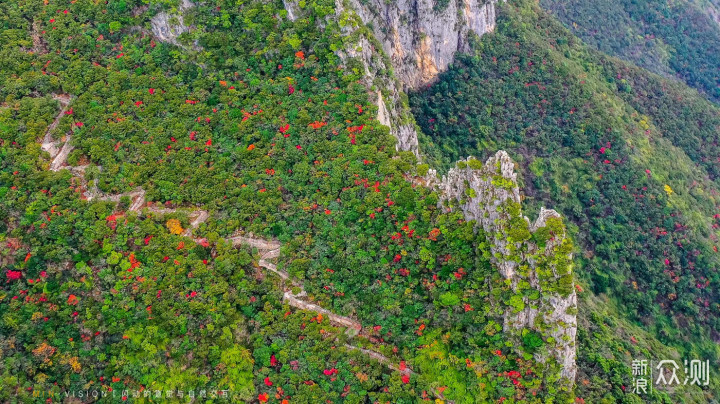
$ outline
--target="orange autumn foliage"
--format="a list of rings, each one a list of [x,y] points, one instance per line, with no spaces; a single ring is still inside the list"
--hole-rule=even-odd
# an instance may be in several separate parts
[[[178,219],[171,219],[166,222],[166,226],[171,233],[177,235],[181,234],[184,230],[181,225]]]

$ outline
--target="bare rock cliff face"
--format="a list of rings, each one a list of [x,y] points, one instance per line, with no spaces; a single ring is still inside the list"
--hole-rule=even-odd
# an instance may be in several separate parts
[[[433,81],[438,74],[446,70],[453,59],[456,52],[468,50],[468,34],[472,32],[480,36],[495,29],[495,5],[498,0],[449,0],[444,8],[439,9],[437,0],[399,0],[395,1],[375,0],[364,1],[352,0],[351,4],[365,24],[371,25],[375,36],[380,42],[386,54],[390,57],[396,75],[406,88],[414,89]]]
[[[500,151],[483,164],[471,158],[461,162],[445,176],[438,186],[442,204],[462,210],[466,220],[475,220],[484,231],[491,248],[492,256],[491,261],[498,270],[505,286],[500,299],[494,303],[501,314],[505,331],[510,337],[517,339],[516,346],[521,346],[528,329],[536,332],[544,342],[544,348],[533,353],[536,360],[546,364],[548,358],[555,359],[557,366],[553,365],[554,378],[569,389],[574,382],[577,369],[575,344],[577,327],[577,299],[571,273],[571,244],[565,236],[565,230],[559,214],[553,210],[541,209],[538,219],[532,222],[521,213],[521,200],[513,162],[505,151]]]
[[[364,69],[363,81],[370,94],[369,98],[378,108],[377,117],[378,121],[389,128],[391,133],[397,140],[396,148],[400,151],[412,151],[419,159],[419,152],[418,129],[407,104],[403,102],[403,94],[398,90],[399,85],[394,77],[384,74],[390,66],[386,58],[383,58],[382,50],[376,48],[376,44],[367,36],[360,34],[355,44],[337,53],[346,64],[353,58],[361,62]]]
[[[338,17],[353,11],[358,19],[354,29],[371,28],[372,34],[362,33],[356,47],[347,50],[347,55],[353,57],[359,56],[365,67],[366,74],[365,81],[369,88],[375,85],[384,91],[376,90],[376,102],[379,109],[378,119],[390,128],[390,132],[398,140],[397,147],[399,151],[411,151],[420,158],[418,146],[418,128],[409,110],[403,91],[417,88],[433,81],[438,74],[446,70],[457,52],[468,50],[468,36],[470,32],[480,35],[493,30],[495,26],[495,0],[450,0],[443,10],[435,9],[436,0],[400,0],[396,1],[374,0],[365,1],[355,0],[335,0]],[[381,76],[378,72],[388,72],[392,68],[395,76]],[[348,36],[354,31],[346,26]],[[288,14],[293,13],[291,7]],[[369,36],[375,36],[371,41]]]

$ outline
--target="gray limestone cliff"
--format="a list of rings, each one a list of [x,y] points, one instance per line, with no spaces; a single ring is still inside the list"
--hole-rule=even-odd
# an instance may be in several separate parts
[[[390,132],[398,140],[397,147],[399,151],[411,151],[419,157],[418,128],[410,111],[404,91],[417,88],[434,80],[438,74],[446,70],[453,59],[456,52],[468,50],[468,36],[470,32],[481,35],[493,30],[495,25],[495,0],[450,0],[442,11],[435,8],[435,0],[404,0],[389,2],[382,0],[361,1],[357,0],[342,1],[336,0],[336,12],[340,18],[347,17],[348,11],[358,17],[354,26],[344,26],[347,36],[357,32],[358,42],[344,53],[348,56],[361,58],[365,71],[365,81],[369,88],[377,94],[373,97],[379,109],[378,119],[390,128]],[[395,76],[386,73],[392,70]]]
[[[370,99],[378,108],[377,117],[378,121],[389,128],[390,132],[397,140],[396,148],[400,151],[411,151],[419,158],[418,128],[410,111],[406,97],[399,89],[399,84],[396,79],[387,73],[390,67],[387,59],[372,36],[361,30],[354,31],[357,27],[348,26],[344,28],[348,35],[355,34],[356,41],[345,49],[337,52],[343,63],[350,64],[352,59],[361,63],[364,74],[362,80],[368,90]]]
[[[495,5],[498,0],[448,0],[442,8],[436,5],[440,3],[434,0],[399,0],[390,2],[383,0],[371,0],[365,1],[351,0],[351,4],[363,22],[372,27],[374,34],[391,60],[396,75],[406,88],[414,89],[431,82],[452,63],[455,53],[468,50],[468,36],[470,32],[480,36],[495,29]]]
[[[517,346],[521,346],[528,329],[539,334],[543,340],[547,349],[532,353],[537,361],[546,363],[549,357],[555,358],[557,365],[557,378],[564,386],[571,387],[574,381],[577,369],[576,363],[577,299],[572,277],[571,258],[572,245],[566,237],[565,230],[559,214],[553,210],[541,209],[539,216],[534,222],[522,215],[520,194],[513,162],[505,151],[500,151],[484,164],[472,158],[459,162],[457,167],[450,170],[437,186],[441,199],[440,206],[461,210],[468,221],[474,220],[483,231],[491,247],[491,261],[500,273],[504,290],[501,298],[494,302],[502,318],[504,329],[510,338],[517,338]]]
[[[346,67],[357,67],[362,73],[362,81],[368,91],[370,100],[378,107],[376,119],[388,128],[397,141],[396,148],[400,151],[409,151],[419,158],[418,128],[410,111],[406,95],[400,90],[402,85],[392,73],[393,65],[385,53],[382,45],[376,39],[372,31],[366,27],[365,22],[358,16],[356,4],[341,0],[335,0],[335,19],[342,22],[341,27],[346,47],[335,52]],[[288,19],[294,21],[302,17],[304,11],[296,0],[283,0]]]

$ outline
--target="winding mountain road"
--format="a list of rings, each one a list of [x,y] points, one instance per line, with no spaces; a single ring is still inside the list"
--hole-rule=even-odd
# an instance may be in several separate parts
[[[283,301],[296,309],[311,311],[321,314],[327,318],[331,324],[352,330],[352,335],[363,334],[362,324],[355,319],[337,314],[314,303],[303,300],[307,295],[302,284],[293,278],[270,261],[279,257],[282,245],[278,241],[258,238],[251,235],[237,234],[224,239],[234,246],[248,246],[257,250],[260,255],[258,266],[278,276],[284,283]],[[106,194],[99,190],[96,181],[83,193],[87,200],[99,200],[119,203],[122,197],[129,197],[132,201],[127,211],[140,212],[144,210],[162,215],[184,212],[191,217],[190,226],[181,234],[199,243],[205,239],[193,236],[193,231],[210,218],[210,213],[202,209],[166,208],[147,206],[146,191],[140,187],[128,192],[117,194]],[[52,139],[51,133],[55,130],[73,98],[68,95],[55,95],[53,98],[59,101],[62,106],[61,110],[46,132],[41,145],[42,149],[50,154],[52,160],[48,168],[52,171],[67,169],[83,184],[88,184],[84,177],[86,166],[67,166],[67,158],[73,149],[70,145],[71,136],[67,135],[59,148],[59,142]],[[406,366],[399,366],[391,359],[373,350],[345,343],[345,349],[359,352],[383,364],[392,370],[405,374],[416,374],[413,370]],[[435,397],[442,398],[442,394],[434,390]],[[300,292],[293,293],[298,287]]]

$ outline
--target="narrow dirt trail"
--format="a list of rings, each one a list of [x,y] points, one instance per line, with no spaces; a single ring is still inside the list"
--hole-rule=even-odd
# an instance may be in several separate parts
[[[66,112],[72,98],[66,94],[61,94],[59,95],[53,95],[53,99],[57,100],[61,105],[61,109],[52,123],[48,126],[41,144],[41,149],[49,153],[53,161],[50,169],[53,171],[57,171],[57,167],[63,164],[71,149],[67,151],[63,160],[58,160],[56,159],[61,150],[58,146],[59,142],[54,140],[52,137],[52,133],[57,127],[61,119]]]
[[[235,246],[244,244],[257,249],[261,256],[257,265],[276,274],[284,281],[291,281],[290,275],[286,272],[278,269],[276,265],[267,260],[279,257],[281,245],[278,241],[261,239],[250,236],[242,236],[238,235],[226,239],[232,242]],[[291,290],[286,290],[283,296],[283,301],[287,302],[290,306],[304,310],[314,311],[327,317],[331,323],[361,332],[362,328],[361,323],[348,317],[339,315],[318,305],[301,299],[307,295],[301,284],[292,283],[295,287],[299,287],[301,291],[295,295]]]
[[[286,291],[283,296],[283,301],[287,302],[290,305],[299,309],[313,311],[321,314],[327,317],[331,323],[345,327],[359,332],[362,330],[362,326],[359,322],[347,317],[338,315],[318,305],[299,299],[307,294],[303,291],[297,294],[294,294],[290,291]]]
[[[119,203],[123,197],[129,197],[132,201],[127,211],[137,212],[141,211],[142,207],[146,205],[145,195],[145,191],[139,187],[132,191],[118,194],[106,194],[99,190],[97,186],[97,180],[93,184],[84,194],[88,201],[96,200],[101,201],[106,201]],[[80,178],[81,182],[84,182],[84,178]],[[172,213],[171,211],[166,213]]]
[[[300,292],[295,294],[290,290],[286,290],[283,295],[283,301],[292,307],[302,310],[312,311],[321,314],[327,318],[331,324],[353,330],[353,336],[362,332],[363,328],[361,323],[351,318],[337,314],[316,304],[301,299],[307,295],[302,285],[293,283],[288,273],[277,269],[276,265],[267,261],[268,260],[279,256],[281,244],[275,241],[243,236],[234,236],[225,240],[231,241],[235,245],[247,245],[256,248],[261,256],[257,265],[276,274],[284,281],[289,281],[296,287],[300,287]],[[344,344],[345,348],[352,351],[358,351],[369,357],[378,361],[390,369],[405,374],[415,374],[412,369],[406,366],[403,369],[389,358],[375,351],[349,344]]]
[[[71,135],[67,135],[66,141],[63,145],[59,152],[55,157],[51,163],[49,169],[52,171],[59,171],[65,164],[69,155],[74,148],[70,144],[71,139]]]
[[[190,222],[190,227],[182,234],[187,237],[192,237],[192,229],[198,228],[200,224],[204,223],[209,217],[209,213],[204,210],[194,210],[194,214],[198,215]]]
[[[280,243],[276,241],[256,238],[251,234],[248,236],[236,235],[225,239],[232,242],[234,246],[245,244],[262,251],[268,252],[272,251],[277,250],[281,247]]]
[[[260,252],[261,256],[257,265],[277,275],[284,281],[289,282],[295,287],[299,287],[301,291],[294,295],[290,290],[284,291],[283,300],[293,307],[304,310],[314,311],[327,317],[331,323],[360,332],[363,326],[357,321],[350,318],[336,314],[316,304],[304,301],[300,298],[307,296],[301,284],[293,283],[290,276],[287,272],[278,269],[270,260],[279,257],[281,245],[278,241],[264,239],[238,234],[225,239],[234,246],[246,245],[256,249]],[[183,236],[190,237],[198,244],[204,239],[192,237],[192,232],[209,218],[209,213],[204,210],[197,209],[189,211],[173,208],[147,207],[146,192],[140,186],[132,191],[119,194],[106,194],[99,190],[96,179],[84,194],[87,200],[109,201],[119,203],[123,197],[128,197],[133,201],[127,211],[140,212],[144,208],[151,212],[162,215],[175,213],[183,211],[194,217],[191,221],[190,226],[183,232]],[[84,178],[85,167],[73,167],[64,165],[72,147],[68,145],[71,139],[69,135],[59,152],[51,136],[51,132],[57,127],[71,100],[70,96],[56,96],[63,106],[55,120],[47,130],[43,143],[43,149],[49,152],[54,158],[50,166],[50,170],[57,171],[64,169],[70,170],[78,179],[82,183],[87,183]]]
[[[377,352],[367,349],[348,344],[344,344],[346,349],[358,351],[382,363],[392,370],[397,371],[404,374],[415,374],[415,372],[407,366],[402,370],[400,366],[396,366],[390,359],[383,355]]]

